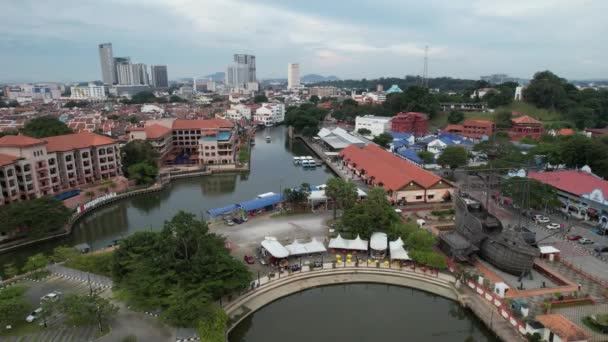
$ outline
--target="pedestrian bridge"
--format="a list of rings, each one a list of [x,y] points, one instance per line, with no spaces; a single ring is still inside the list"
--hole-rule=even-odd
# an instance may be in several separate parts
[[[284,272],[279,276],[260,278],[259,286],[228,303],[224,303],[223,307],[230,319],[228,332],[248,316],[266,305],[276,300],[307,289],[323,286],[350,283],[379,283],[413,288],[428,292],[453,300],[459,300],[460,296],[455,287],[455,278],[448,274],[425,271],[418,269],[412,269],[408,267],[394,268],[372,266],[368,267],[351,265],[346,267],[338,266],[334,269],[332,264],[326,264],[323,269],[319,268],[310,271],[307,265],[303,267],[301,272],[288,273]]]

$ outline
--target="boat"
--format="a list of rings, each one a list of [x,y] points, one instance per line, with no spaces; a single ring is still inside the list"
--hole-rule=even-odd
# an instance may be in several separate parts
[[[301,161],[301,158],[297,156],[295,157],[293,157],[293,161],[294,165],[300,165]]]
[[[270,142],[271,140],[271,136],[266,136],[266,138],[265,138],[267,142]]]
[[[450,256],[460,261],[472,261],[476,255],[501,270],[514,275],[521,276],[529,273],[533,266],[535,258],[539,256],[539,249],[530,240],[530,235],[524,230],[514,227],[504,227],[498,219],[487,211],[480,202],[462,193],[455,196],[456,222],[456,231],[440,235],[440,247]]]

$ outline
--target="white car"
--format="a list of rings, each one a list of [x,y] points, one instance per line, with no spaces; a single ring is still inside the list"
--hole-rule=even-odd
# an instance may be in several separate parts
[[[229,219],[228,219],[224,221],[226,225],[231,226],[235,225],[234,224],[234,221],[233,221]]]
[[[592,244],[594,243],[593,240],[586,238],[582,238],[578,240],[578,243],[581,244]]]
[[[534,220],[538,223],[549,223],[550,221],[550,219],[546,217],[542,216],[537,218]]]
[[[555,230],[560,228],[560,224],[555,223],[551,223],[547,225],[546,228],[550,230]]]
[[[53,292],[47,294],[42,297],[41,298],[41,302],[49,300],[52,301],[60,300],[59,299],[61,296],[61,292],[57,291],[53,291]]]
[[[31,313],[31,314],[26,317],[26,322],[30,323],[37,319],[42,311],[42,308],[38,308]]]

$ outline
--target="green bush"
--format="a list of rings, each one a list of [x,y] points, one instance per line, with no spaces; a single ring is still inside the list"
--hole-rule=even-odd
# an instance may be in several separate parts
[[[113,276],[112,275],[112,268],[113,252],[105,252],[107,253],[86,254],[82,254],[71,259],[66,262],[66,266],[83,271],[97,274],[109,277]]]

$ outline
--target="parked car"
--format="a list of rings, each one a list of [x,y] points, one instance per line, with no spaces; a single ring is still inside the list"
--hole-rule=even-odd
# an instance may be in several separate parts
[[[571,241],[576,241],[581,239],[583,237],[580,235],[575,234],[571,234],[567,236],[567,239]]]
[[[228,219],[224,221],[225,224],[229,226],[233,226],[234,224],[234,222],[232,220]]]
[[[560,228],[560,224],[555,223],[551,223],[547,225],[546,228],[550,230],[555,230]]]
[[[602,236],[605,235],[606,231],[605,229],[598,227],[594,228],[593,227],[592,232],[593,232],[597,234]]]
[[[603,253],[608,252],[608,246],[604,245],[599,245],[594,247],[594,251],[597,253]]]
[[[241,218],[235,217],[237,218],[233,218],[232,221],[237,224],[242,224],[244,222]]]
[[[538,223],[549,223],[550,221],[550,219],[546,217],[542,216],[539,217],[534,220]]]
[[[294,264],[290,266],[291,271],[294,272],[300,271],[301,268],[299,264]]]
[[[245,222],[249,221],[248,220],[247,216],[242,216],[242,220]]]
[[[314,261],[314,266],[315,268],[319,268],[323,266],[323,263],[320,261]]]
[[[55,301],[59,300],[62,294],[62,293],[58,291],[54,291],[52,292],[47,294],[41,297],[41,302],[49,300],[50,301]]]
[[[37,319],[40,315],[41,311],[42,313],[42,308],[38,308],[35,310],[26,317],[26,322],[30,323]]]
[[[593,240],[585,238],[582,238],[578,240],[578,243],[581,244],[593,244],[594,242]]]
[[[250,265],[255,263],[255,258],[253,256],[249,255],[245,255],[243,259],[244,259],[244,260],[247,264],[251,264]]]

